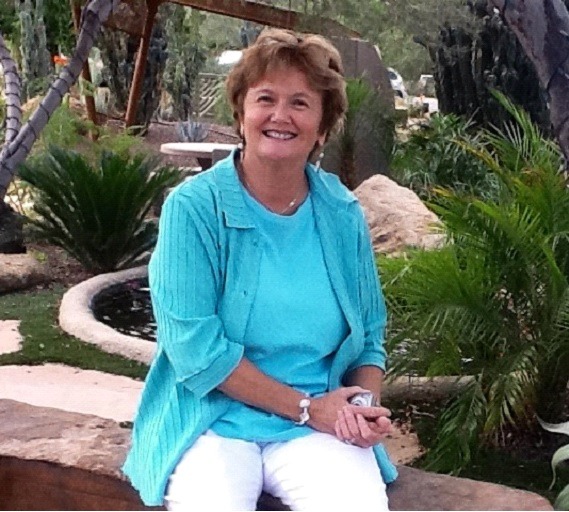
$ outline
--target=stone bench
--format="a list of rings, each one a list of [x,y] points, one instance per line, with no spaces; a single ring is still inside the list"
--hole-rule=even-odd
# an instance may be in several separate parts
[[[143,506],[137,494],[119,471],[128,447],[130,431],[111,420],[48,408],[34,406],[9,400],[0,400],[0,510],[162,510]],[[494,484],[430,473],[400,465],[400,477],[388,490],[391,510],[553,510],[548,501],[539,495]],[[259,503],[259,510],[286,510],[279,501],[264,494]]]

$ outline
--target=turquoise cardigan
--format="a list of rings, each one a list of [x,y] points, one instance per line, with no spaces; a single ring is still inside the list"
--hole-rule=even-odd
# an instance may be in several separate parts
[[[147,377],[133,428],[132,445],[123,469],[146,505],[162,505],[168,479],[182,455],[209,426],[227,410],[229,399],[216,389],[237,366],[243,354],[243,336],[256,292],[261,249],[258,232],[245,205],[232,154],[209,170],[178,186],[168,197],[162,210],[158,242],[149,265],[150,288],[158,330],[157,351]],[[383,344],[386,315],[367,225],[358,201],[339,181],[337,177],[308,165],[306,169],[314,207],[315,219],[332,285],[350,329],[350,334],[341,344],[333,360],[329,378],[330,391],[340,387],[347,372],[362,365],[375,365],[385,370],[386,355]],[[398,476],[382,445],[373,448],[384,479],[388,484]],[[227,339],[224,328],[230,325],[239,334],[236,339]]]

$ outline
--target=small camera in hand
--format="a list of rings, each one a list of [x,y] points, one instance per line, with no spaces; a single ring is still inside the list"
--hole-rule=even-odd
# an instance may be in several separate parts
[[[377,405],[375,397],[372,392],[361,392],[363,393],[358,393],[354,395],[349,399],[349,403],[352,405],[368,407],[372,407]]]

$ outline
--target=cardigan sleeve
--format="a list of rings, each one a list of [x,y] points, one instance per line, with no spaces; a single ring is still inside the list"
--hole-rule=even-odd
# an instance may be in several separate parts
[[[154,313],[156,318],[159,349],[163,351],[173,368],[177,382],[181,383],[198,397],[202,397],[223,382],[236,367],[243,356],[243,346],[227,338],[223,325],[217,313],[218,300],[222,284],[222,274],[220,266],[217,219],[212,202],[203,200],[198,187],[181,187],[173,191],[165,202],[161,215],[157,245],[149,265],[149,280]]]
[[[348,372],[360,366],[369,365],[377,366],[385,371],[387,355],[384,345],[387,314],[383,295],[378,275],[369,229],[362,210],[358,203],[359,219],[358,253],[360,313],[362,317],[364,332],[364,350],[350,366]]]

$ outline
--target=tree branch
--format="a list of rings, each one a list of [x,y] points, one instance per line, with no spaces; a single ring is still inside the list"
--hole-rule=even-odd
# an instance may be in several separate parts
[[[68,65],[63,68],[59,75],[51,85],[48,92],[28,121],[10,143],[5,145],[0,154],[0,199],[4,198],[9,184],[13,178],[17,165],[27,157],[34,143],[56,109],[61,103],[63,98],[69,91],[72,85],[76,82],[103,23],[118,5],[121,0],[92,0],[83,9],[80,31],[75,52]]]
[[[0,65],[2,68],[4,76],[4,89],[6,100],[6,123],[5,144],[9,144],[17,135],[21,127],[22,110],[21,109],[21,81],[16,64],[11,55],[1,34],[0,35]]]

